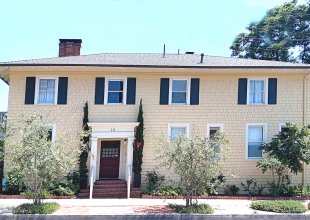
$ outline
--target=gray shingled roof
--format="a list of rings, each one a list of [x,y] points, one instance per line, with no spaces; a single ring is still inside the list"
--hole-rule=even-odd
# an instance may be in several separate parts
[[[163,54],[157,53],[102,53],[100,54],[85,55],[77,56],[35,59],[8,62],[0,62],[0,66],[115,66],[152,67],[199,68],[306,68],[310,68],[310,65],[298,63],[259,60],[245,59],[229,57],[211,56],[204,56],[203,63],[200,63],[201,55],[199,54],[183,54],[179,55],[175,54],[166,54],[163,59]]]

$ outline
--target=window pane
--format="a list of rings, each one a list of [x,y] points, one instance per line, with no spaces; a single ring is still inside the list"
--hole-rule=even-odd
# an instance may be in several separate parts
[[[109,81],[108,90],[111,91],[123,91],[123,81]]]
[[[172,101],[170,102],[175,103],[186,103],[186,92],[172,92]]]
[[[41,104],[53,104],[55,99],[55,79],[40,79],[39,88],[39,94],[38,103]]]
[[[171,127],[171,134],[170,138],[172,141],[177,137],[180,135],[186,134],[186,127]]]
[[[108,92],[108,103],[123,103],[123,92]]]
[[[248,157],[262,157],[262,150],[259,150],[260,145],[261,147],[262,142],[257,142],[253,143],[249,142],[248,145]]]
[[[220,128],[218,127],[210,127],[209,136],[211,139],[219,130],[220,132]]]
[[[252,126],[254,127],[249,127],[248,130],[248,141],[251,142],[262,142],[263,140],[263,126],[254,126],[256,127]]]
[[[187,91],[187,80],[173,80],[172,91]]]

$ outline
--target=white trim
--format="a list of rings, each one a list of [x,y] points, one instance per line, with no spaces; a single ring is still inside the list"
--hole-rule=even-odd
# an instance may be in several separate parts
[[[264,77],[255,77],[251,78],[247,78],[247,105],[268,105],[268,78]],[[249,102],[250,98],[250,81],[253,80],[263,80],[264,82],[264,91],[265,95],[264,99],[264,103],[251,103]]]
[[[174,105],[179,106],[190,105],[190,97],[191,93],[190,95],[191,78],[189,77],[172,77],[174,78],[169,78],[169,105]],[[186,101],[185,105],[184,103],[172,103],[172,92],[173,80],[186,80],[187,82],[186,100]]]
[[[186,137],[189,138],[189,124],[184,124],[178,123],[174,124],[176,123],[172,124],[168,124],[168,136],[170,140],[171,138],[171,129],[174,128],[186,128]]]
[[[37,105],[57,105],[58,93],[58,83],[59,77],[55,76],[38,76],[37,78],[36,76],[35,91],[35,102],[33,102]],[[38,103],[39,94],[39,90],[40,80],[42,79],[55,79],[55,88],[54,103]]]
[[[278,126],[278,130],[280,133],[283,127],[287,127],[286,124],[287,123],[279,123]]]
[[[121,76],[112,76],[110,77],[106,77],[105,79],[105,83],[104,100],[104,104],[107,105],[126,105],[127,97],[127,77]],[[123,102],[121,103],[108,103],[108,83],[111,79],[111,81],[116,80],[123,81]]]
[[[220,128],[219,131],[222,132],[223,132],[224,124],[222,123],[218,124],[207,124],[207,138],[210,138],[210,128],[215,127],[219,127]]]
[[[263,142],[266,143],[267,141],[267,123],[246,123],[246,137],[245,142],[246,154],[245,156],[247,160],[259,160],[263,158],[263,154],[262,157],[250,157],[249,159],[248,154],[248,135],[249,127],[254,126],[263,126]]]

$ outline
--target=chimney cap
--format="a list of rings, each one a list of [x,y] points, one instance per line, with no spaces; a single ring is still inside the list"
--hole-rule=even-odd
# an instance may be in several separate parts
[[[82,39],[59,39],[59,42],[62,43],[70,42],[75,43],[82,43]]]

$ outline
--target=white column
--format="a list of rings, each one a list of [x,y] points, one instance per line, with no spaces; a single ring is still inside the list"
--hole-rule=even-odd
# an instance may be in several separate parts
[[[93,180],[95,183],[96,179],[96,175],[97,161],[97,150],[98,142],[98,138],[90,138],[91,140],[91,151],[90,166],[90,170],[89,168],[90,176],[93,168],[93,178],[94,176]]]
[[[133,155],[133,146],[134,138],[128,138],[127,143],[127,158],[126,173],[126,181],[128,181],[129,172],[128,168],[129,166],[131,167],[131,171],[132,171]]]

